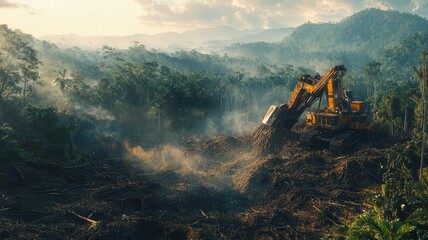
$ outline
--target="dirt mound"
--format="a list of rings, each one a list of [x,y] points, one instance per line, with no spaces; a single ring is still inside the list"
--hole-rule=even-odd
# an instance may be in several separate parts
[[[304,236],[311,239],[318,238],[327,232],[329,228],[352,217],[354,213],[358,213],[367,207],[364,202],[364,196],[378,187],[381,182],[381,176],[379,172],[381,165],[385,164],[384,149],[370,148],[363,147],[353,154],[338,157],[326,151],[310,151],[301,149],[294,143],[288,143],[280,154],[275,155],[271,154],[263,158],[256,159],[241,172],[235,175],[234,182],[236,188],[258,202],[257,206],[246,211],[240,215],[243,222],[251,226],[269,226],[268,229],[259,229],[254,233],[256,237],[267,236],[274,238],[294,238],[298,239]],[[282,221],[274,221],[278,216],[283,216]]]
[[[287,129],[277,127],[273,127],[262,124],[260,124],[253,133],[251,137],[252,147],[252,151],[254,156],[261,156],[266,155],[272,153],[278,153],[289,139],[293,138],[293,133]]]
[[[350,186],[357,187],[366,187],[372,185],[380,184],[382,180],[382,174],[380,171],[381,166],[386,164],[386,159],[384,155],[379,150],[371,149],[360,151],[359,152],[360,155],[349,158],[337,159],[340,161],[333,170],[327,173],[326,172],[326,177],[336,178],[345,184]]]
[[[332,227],[366,208],[364,201],[367,194],[378,189],[380,181],[378,170],[385,161],[384,153],[391,141],[367,143],[358,147],[355,152],[342,156],[333,155],[326,151],[301,149],[295,141],[289,141],[277,149],[275,154],[269,154],[259,157],[250,153],[250,137],[221,136],[209,139],[194,139],[188,140],[168,151],[161,147],[157,149],[161,154],[138,148],[133,150],[154,162],[160,162],[160,168],[147,168],[147,163],[138,158],[89,158],[80,163],[68,164],[58,162],[40,165],[18,161],[3,162],[0,171],[2,189],[0,199],[0,239],[303,239],[318,239]],[[183,173],[175,164],[168,168],[162,166],[173,157],[174,151],[178,151],[179,159],[175,159],[174,164],[201,156],[197,160],[205,163]]]
[[[200,154],[208,158],[221,158],[226,156],[232,152],[235,152],[246,148],[249,144],[249,136],[241,136],[237,137],[231,136],[217,136],[212,138],[206,139],[187,139],[183,144],[190,153],[195,154],[195,153]]]

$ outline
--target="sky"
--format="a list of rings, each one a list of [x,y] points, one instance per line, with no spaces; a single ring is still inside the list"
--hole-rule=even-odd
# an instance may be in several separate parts
[[[86,36],[119,36],[137,34],[154,34],[166,32],[180,32],[202,28],[209,28],[219,26],[229,26],[241,30],[266,29],[298,26],[306,22],[337,22],[353,14],[366,8],[379,8],[385,10],[390,9],[419,15],[428,19],[428,0],[0,0],[0,24],[6,24],[11,28],[20,30],[38,37],[45,35],[60,34],[76,34]]]

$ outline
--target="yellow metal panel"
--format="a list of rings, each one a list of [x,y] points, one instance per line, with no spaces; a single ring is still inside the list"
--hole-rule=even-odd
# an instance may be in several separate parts
[[[334,112],[335,110],[334,95],[334,91],[333,80],[334,79],[330,78],[327,84],[327,99],[328,105],[327,109],[330,111]]]
[[[287,104],[289,109],[291,109],[293,108],[296,101],[297,98],[298,100],[299,95],[302,94],[302,90],[304,83],[300,82],[298,82],[294,90],[291,95],[289,100]]]
[[[364,108],[364,102],[362,101],[352,101],[351,106],[353,111],[358,111],[358,112],[363,110]]]
[[[327,80],[328,81],[331,77],[332,79],[332,74],[335,69],[335,67],[333,67],[327,71],[324,75],[325,76],[321,77],[317,84],[316,84],[312,86],[307,88],[308,92],[312,94],[313,92],[320,93],[320,91],[323,91],[325,86]]]
[[[304,88],[308,93],[312,93],[317,85],[304,84]]]
[[[310,112],[309,112],[306,117],[306,125],[309,126],[315,126],[316,122],[316,117],[314,113]]]

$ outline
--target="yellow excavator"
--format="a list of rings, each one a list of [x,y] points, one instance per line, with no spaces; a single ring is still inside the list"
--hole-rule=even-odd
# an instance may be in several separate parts
[[[303,112],[319,99],[318,111],[312,112],[308,112],[306,118],[307,131],[303,132],[300,137],[300,142],[301,146],[309,148],[324,145],[328,146],[331,152],[337,154],[341,154],[349,148],[365,137],[367,126],[367,115],[365,110],[363,101],[354,101],[351,92],[343,89],[342,83],[342,79],[347,69],[342,65],[336,65],[327,71],[323,76],[313,77],[309,75],[303,75],[299,80],[287,103],[283,104],[279,107],[272,105],[264,117],[262,123],[268,126],[289,129],[293,127],[299,119]],[[320,109],[322,96],[325,92],[327,103],[326,108]]]

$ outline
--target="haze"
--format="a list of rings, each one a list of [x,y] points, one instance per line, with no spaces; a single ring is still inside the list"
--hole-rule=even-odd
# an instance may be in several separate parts
[[[366,0],[362,1],[346,0],[307,0],[303,1],[281,0],[234,0],[230,1],[216,0],[94,0],[87,1],[81,0],[0,0],[0,23],[5,24],[14,29],[19,29],[37,37],[52,34],[75,34],[87,36],[119,36],[137,34],[154,34],[166,32],[181,32],[189,30],[222,26],[232,27],[239,30],[267,29],[276,28],[295,27],[306,22],[335,22],[365,8],[373,7],[383,9],[390,9],[417,14],[424,17],[428,17],[428,0]]]

